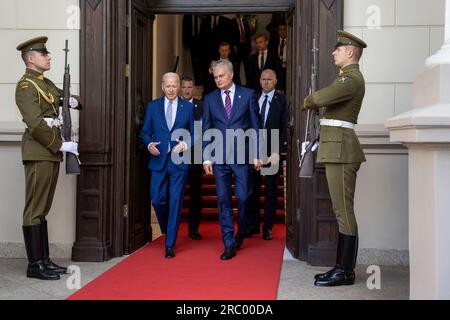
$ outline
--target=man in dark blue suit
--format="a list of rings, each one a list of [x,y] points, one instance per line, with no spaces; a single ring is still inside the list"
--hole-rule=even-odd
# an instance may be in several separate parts
[[[206,96],[204,100],[203,128],[204,154],[204,169],[207,174],[215,174],[221,230],[225,249],[221,256],[221,260],[228,260],[234,257],[242,244],[247,220],[249,197],[251,193],[250,172],[250,164],[254,165],[256,170],[260,169],[261,163],[258,157],[257,147],[260,122],[258,107],[253,98],[253,90],[238,86],[233,83],[233,64],[227,60],[218,60],[212,66],[214,78],[218,89]],[[235,238],[234,235],[233,211],[231,202],[232,180],[233,173],[235,177],[235,190],[239,213],[238,228]],[[251,135],[249,139],[238,137],[239,132]]]
[[[150,102],[147,107],[144,123],[140,136],[143,142],[147,147],[151,155],[148,167],[151,171],[151,182],[150,191],[151,199],[162,233],[166,235],[166,244],[165,258],[175,258],[174,246],[177,238],[182,206],[184,188],[190,162],[190,153],[185,152],[193,144],[190,136],[194,131],[194,117],[193,106],[190,102],[177,98],[180,87],[180,77],[174,73],[166,73],[162,79],[162,89],[165,96]]]

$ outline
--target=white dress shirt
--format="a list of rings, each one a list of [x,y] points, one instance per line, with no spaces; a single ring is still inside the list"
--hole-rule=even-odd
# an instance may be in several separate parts
[[[268,96],[268,100],[264,117],[264,123],[266,123],[269,112],[270,106],[273,99],[275,93],[275,89],[274,88],[271,92],[267,93],[262,92],[260,97],[258,101],[259,103],[259,111],[260,115],[262,111],[262,106],[266,95]]]
[[[228,89],[230,92],[231,105],[233,108],[234,104],[234,99],[236,88],[235,84],[233,83],[230,89]],[[222,90],[221,88],[221,95],[223,103],[223,106],[225,106],[225,102],[226,96],[227,96],[225,92],[227,90]]]

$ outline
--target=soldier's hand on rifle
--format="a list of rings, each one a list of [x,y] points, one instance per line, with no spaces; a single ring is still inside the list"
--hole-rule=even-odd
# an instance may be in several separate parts
[[[78,150],[78,144],[70,141],[71,142],[63,142],[61,147],[60,150],[60,151],[65,152],[69,152],[74,154],[78,156],[79,155]]]
[[[310,95],[308,96],[304,99],[304,101],[303,108],[305,109],[309,109],[315,105],[312,102],[311,95]]]
[[[74,97],[70,97],[69,102],[69,104],[72,109],[76,109],[79,105],[79,103]]]
[[[151,143],[148,147],[149,152],[154,156],[160,156],[160,152],[157,147],[161,142],[157,142],[155,143]]]

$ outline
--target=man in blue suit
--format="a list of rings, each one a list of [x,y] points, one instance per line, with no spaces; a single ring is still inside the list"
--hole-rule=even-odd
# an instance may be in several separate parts
[[[190,102],[177,98],[180,87],[180,77],[174,73],[166,73],[162,79],[162,89],[165,96],[150,102],[147,107],[143,127],[140,135],[143,142],[147,147],[150,153],[149,169],[151,170],[151,182],[150,191],[151,199],[162,233],[166,235],[166,244],[165,258],[175,258],[174,246],[177,238],[182,206],[184,188],[190,162],[190,153],[183,154],[192,144],[192,139],[188,136],[194,132],[194,117],[193,106]],[[180,129],[184,129],[184,137],[180,133]],[[181,157],[185,160],[187,155],[188,161],[181,160]]]
[[[236,254],[236,250],[240,248],[243,242],[248,212],[248,203],[251,192],[250,173],[250,165],[253,164],[258,171],[261,166],[257,151],[258,133],[260,126],[260,120],[258,107],[253,98],[253,90],[238,86],[233,83],[233,64],[227,60],[218,60],[212,66],[214,78],[218,89],[206,96],[204,100],[203,128],[204,154],[204,169],[207,174],[215,174],[215,178],[218,202],[220,226],[225,249],[221,257],[222,261],[232,259]],[[233,173],[235,177],[235,191],[238,204],[239,219],[237,233],[234,237],[233,211],[231,202],[232,180]],[[250,133],[250,138],[238,139],[239,133]],[[230,132],[234,132],[235,134],[230,136]]]

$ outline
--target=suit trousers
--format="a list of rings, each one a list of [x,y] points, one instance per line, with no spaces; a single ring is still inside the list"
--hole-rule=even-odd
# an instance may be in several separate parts
[[[234,173],[235,179],[235,192],[237,200],[238,214],[238,233],[244,234],[248,218],[248,205],[251,192],[250,173],[250,165],[242,165],[234,164],[232,165],[213,165],[217,190],[220,226],[221,226],[222,237],[225,247],[230,248],[234,246],[234,232],[233,209],[231,200],[232,198],[232,176]]]
[[[50,210],[52,203],[57,183],[60,164],[59,162],[45,161],[24,161],[25,177],[25,206],[23,214],[23,226],[39,225],[44,221]]]
[[[180,170],[172,161],[169,155],[162,170],[152,170],[151,175],[151,182],[150,191],[151,199],[162,233],[166,235],[166,247],[173,247],[177,239],[182,207],[184,190],[185,183],[188,171],[186,170]]]
[[[188,177],[189,187],[189,195],[190,199],[189,210],[189,232],[198,232],[200,223],[201,213],[202,208],[201,197],[203,166],[201,165],[192,165],[189,171]]]
[[[351,236],[356,236],[358,233],[357,223],[354,211],[354,198],[357,174],[360,167],[360,163],[325,163],[326,175],[330,194],[340,233]]]
[[[264,202],[264,213],[263,222],[264,220],[263,228],[267,230],[272,230],[275,218],[277,206],[277,196],[278,186],[279,170],[276,174],[264,176],[265,183]],[[254,230],[259,230],[261,221],[260,208],[260,201],[263,177],[262,177],[260,172],[256,171],[255,169],[251,169],[253,186],[252,187],[252,192],[250,204],[250,214],[251,216],[249,226]]]

